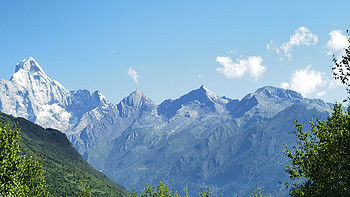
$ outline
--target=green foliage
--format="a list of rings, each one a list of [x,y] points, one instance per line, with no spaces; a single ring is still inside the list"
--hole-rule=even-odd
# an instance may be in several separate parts
[[[92,197],[90,188],[89,184],[85,184],[85,186],[80,196],[81,197],[91,197],[91,195]]]
[[[263,195],[260,188],[256,188],[253,192],[253,193],[248,196],[250,197],[268,197],[268,195]]]
[[[169,189],[168,185],[164,185],[161,181],[158,186],[150,186],[146,185],[144,190],[141,190],[139,193],[135,191],[132,193],[130,193],[130,196],[133,197],[180,197],[174,189],[170,190]]]
[[[32,155],[35,157],[40,157],[43,171],[46,181],[46,187],[49,192],[58,196],[79,196],[84,188],[85,184],[89,183],[92,196],[127,196],[128,192],[123,187],[112,181],[104,174],[96,170],[86,162],[74,148],[65,135],[59,131],[52,129],[45,129],[22,118],[16,118],[7,115],[0,112],[0,122],[3,123],[8,122],[13,129],[16,121],[18,123],[18,127],[20,130],[21,141],[19,142],[21,155]]]
[[[20,149],[19,144],[20,140],[19,133],[19,129],[15,126],[13,130],[8,123],[6,126],[2,126],[0,122],[0,192],[1,196],[48,196],[49,194],[45,187],[46,183],[45,179],[43,175],[43,171],[40,162],[32,157],[27,157],[20,155]]]
[[[161,181],[158,186],[150,186],[146,185],[144,190],[141,190],[139,193],[135,191],[134,192],[129,194],[130,197],[180,197],[180,195],[176,192],[174,188],[171,190],[169,190],[169,185],[164,185]],[[200,194],[198,195],[201,197],[208,197],[212,196],[212,192],[210,191],[210,187],[207,187],[205,190],[202,186]],[[254,192],[248,196],[252,197],[268,197],[268,195],[263,195],[260,188],[258,188],[253,191]],[[184,197],[189,197],[187,189],[186,188]],[[222,194],[220,194],[220,197],[222,197]]]
[[[333,78],[340,81],[343,84],[347,86],[346,89],[349,94],[350,94],[350,64],[349,66],[350,60],[350,38],[348,37],[347,37],[349,44],[349,46],[348,47],[344,49],[344,53],[339,60],[338,60],[334,54],[333,53],[333,58],[334,66],[332,67],[333,73]],[[349,34],[349,32],[347,29],[347,33]]]
[[[345,114],[344,114],[342,106],[340,104],[336,104],[333,109],[332,116],[325,121],[316,120],[316,123],[310,122],[311,131],[303,132],[303,126],[296,121],[296,131],[294,132],[297,138],[297,146],[290,149],[284,144],[284,151],[286,156],[291,159],[291,164],[285,170],[294,182],[285,184],[289,188],[291,196],[350,196],[350,111],[349,107]]]
[[[206,188],[208,189],[205,189],[201,188],[200,197],[210,197],[212,194],[212,192],[211,192],[209,187]]]

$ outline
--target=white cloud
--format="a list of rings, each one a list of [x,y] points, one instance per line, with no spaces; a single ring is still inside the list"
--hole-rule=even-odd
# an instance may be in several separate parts
[[[113,54],[115,53],[115,50],[111,50],[110,53]]]
[[[314,34],[312,34],[310,30],[305,27],[301,27],[294,31],[296,32],[290,37],[290,38],[288,42],[283,43],[280,47],[277,47],[277,45],[275,45],[273,40],[271,40],[269,44],[266,45],[267,49],[270,50],[277,52],[275,53],[280,53],[280,51],[284,51],[284,54],[289,60],[292,56],[291,51],[294,46],[299,46],[303,45],[307,46],[314,45],[318,42],[318,36]]]
[[[290,84],[286,82],[284,82],[280,84],[280,87],[286,89],[290,89]]]
[[[317,92],[316,95],[317,98],[322,97],[326,94],[326,91],[320,91],[322,92]]]
[[[328,85],[328,89],[336,89],[337,87],[341,87],[341,86],[345,87],[347,85],[342,84],[339,80],[331,79],[333,80],[329,80]]]
[[[328,55],[332,55],[333,53],[343,51],[343,49],[348,47],[349,45],[349,43],[346,36],[345,36],[341,30],[333,30],[335,31],[331,31],[329,34],[331,38],[330,39],[327,43],[327,48],[328,46],[329,50],[327,53]]]
[[[319,71],[313,70],[311,70],[311,66],[307,66],[305,69],[297,70],[292,74],[291,81],[290,83],[284,82],[280,85],[282,88],[295,90],[296,91],[300,93],[305,97],[309,96],[315,92],[317,97],[318,96],[323,96],[326,92],[321,91],[321,92],[316,93],[320,88],[324,88],[329,82],[328,83],[329,80],[325,78],[325,73]]]
[[[137,85],[139,83],[138,79],[139,77],[138,73],[131,67],[130,67],[127,72],[127,75],[134,79],[134,81]]]
[[[263,60],[260,56],[250,56],[246,58],[241,59],[237,59],[238,62],[236,63],[229,57],[224,57],[220,56],[215,60],[223,66],[216,69],[218,73],[223,74],[225,77],[230,78],[239,78],[243,77],[245,73],[249,73],[249,75],[255,79],[255,81],[259,79],[266,70],[266,67],[260,64],[264,61]]]

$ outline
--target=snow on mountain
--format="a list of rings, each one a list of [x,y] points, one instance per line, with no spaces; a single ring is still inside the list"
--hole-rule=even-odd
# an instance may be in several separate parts
[[[49,78],[34,58],[30,57],[19,62],[16,66],[15,72],[12,76],[10,80],[0,80],[0,107],[1,111],[18,117],[22,117],[27,119],[48,129],[48,127],[58,129],[66,133],[80,153],[85,152],[86,148],[94,144],[101,139],[119,135],[114,133],[115,126],[114,125],[118,116],[117,110],[101,93],[97,91],[92,94],[86,90],[80,90],[71,92],[66,89],[58,82]],[[93,131],[94,134],[87,137],[85,134]],[[110,128],[109,132],[105,132],[106,128]]]
[[[109,175],[111,179],[128,187],[132,186],[141,189],[145,183],[156,184],[161,180],[167,181],[179,189],[189,188],[191,192],[203,185],[211,186],[215,190],[230,196],[234,191],[244,196],[251,192],[250,188],[260,185],[277,194],[279,190],[276,184],[283,175],[283,168],[286,162],[281,153],[282,143],[292,143],[293,122],[296,118],[304,123],[315,117],[325,119],[330,113],[331,105],[318,99],[307,99],[297,92],[269,86],[263,87],[239,100],[219,96],[203,86],[174,100],[168,99],[158,106],[140,90],[136,90],[115,105],[110,102],[98,91],[91,93],[87,90],[68,91],[58,82],[49,78],[33,57],[19,61],[11,80],[0,80],[0,110],[5,113],[25,118],[44,127],[56,128],[65,133],[74,146],[90,164]]]
[[[5,80],[0,80],[0,99],[2,104],[0,108],[3,112],[28,119],[44,127],[53,127],[66,130],[72,126],[69,122],[71,118],[71,114],[64,109],[72,103],[72,98],[68,90],[67,90],[58,82],[50,79],[35,60],[31,57],[19,62],[16,66],[16,71],[9,81]]]

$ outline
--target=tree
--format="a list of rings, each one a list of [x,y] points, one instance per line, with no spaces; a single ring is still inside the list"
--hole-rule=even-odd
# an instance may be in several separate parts
[[[174,189],[170,190],[169,189],[168,185],[164,185],[161,181],[158,186],[150,186],[146,185],[144,190],[141,190],[139,193],[135,191],[129,195],[132,197],[180,197]],[[187,191],[186,189],[186,193],[185,197],[187,197]]]
[[[19,130],[16,126],[12,129],[9,124],[2,126],[0,122],[0,196],[48,196],[49,194],[45,187],[46,183],[41,166],[39,159],[33,159],[33,157],[28,157],[20,155],[20,149],[19,145],[20,139],[19,134]]]
[[[146,185],[144,190],[141,190],[139,193],[135,191],[129,195],[132,197],[180,197],[180,195],[176,192],[174,188],[170,191],[168,185],[164,185],[161,181],[158,186],[150,186]],[[200,193],[199,194],[200,197],[208,197],[212,196],[212,192],[210,191],[210,187],[204,188],[203,186]],[[263,195],[260,188],[258,188],[253,191],[254,192],[248,196],[252,197],[268,197],[268,195]],[[184,197],[188,197],[188,192],[186,188]],[[220,197],[223,195],[221,194],[220,193]]]
[[[296,131],[294,132],[297,138],[297,145],[290,149],[284,144],[284,151],[286,156],[291,159],[291,165],[288,165],[286,171],[294,182],[285,184],[289,188],[291,196],[350,196],[350,108],[344,113],[343,109],[341,104],[335,104],[331,117],[324,121],[316,120],[316,122],[310,122],[310,131],[304,132],[303,126],[296,121]]]
[[[346,89],[348,94],[350,94],[350,64],[349,66],[350,60],[350,39],[348,36],[347,38],[349,43],[347,48],[344,49],[344,54],[342,55],[340,59],[337,59],[335,55],[333,53],[333,62],[334,64],[332,68],[333,72],[333,78],[340,81],[343,84],[347,86]],[[347,29],[347,33],[349,36],[349,32]]]

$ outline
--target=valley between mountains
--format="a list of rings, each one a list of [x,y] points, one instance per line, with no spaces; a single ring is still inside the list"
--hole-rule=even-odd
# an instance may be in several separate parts
[[[174,187],[181,193],[186,188],[196,196],[200,188],[209,186],[214,193],[229,196],[236,194],[240,196],[248,196],[257,186],[262,187],[264,192],[276,196],[285,196],[288,192],[280,182],[287,181],[288,176],[283,170],[288,161],[282,152],[283,143],[293,146],[295,142],[293,121],[297,120],[307,127],[309,121],[316,118],[323,120],[330,115],[333,104],[317,99],[309,99],[294,91],[268,86],[261,88],[239,100],[219,96],[203,86],[174,100],[166,100],[158,105],[137,89],[117,104],[112,103],[98,91],[91,93],[86,90],[69,91],[58,82],[48,77],[33,57],[21,61],[16,65],[15,72],[9,80],[0,79],[0,110],[4,113],[24,118],[45,128],[54,128],[64,133],[76,149],[88,163],[128,190],[141,190],[146,184],[153,185],[163,181]]]

